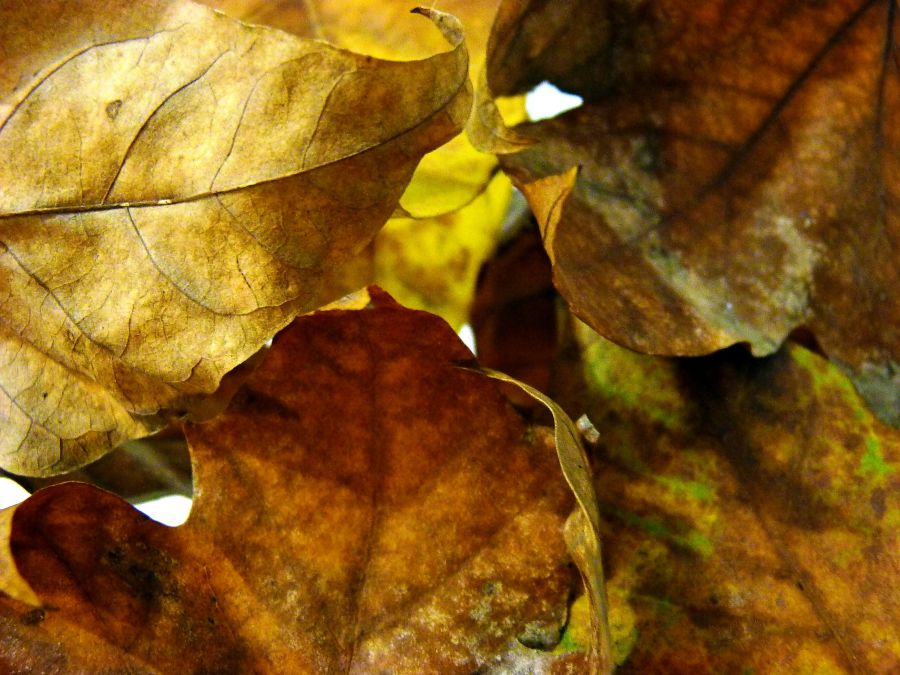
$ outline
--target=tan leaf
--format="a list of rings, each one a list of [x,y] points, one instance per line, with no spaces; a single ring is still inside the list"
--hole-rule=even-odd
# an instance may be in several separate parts
[[[323,311],[302,317],[278,336],[267,357],[220,418],[187,429],[195,468],[195,499],[188,523],[175,530],[150,522],[112,495],[74,482],[43,489],[14,509],[10,541],[13,563],[43,605],[38,609],[9,598],[0,599],[0,670],[92,672],[128,669],[134,672],[472,673],[513,659],[523,662],[521,642],[551,647],[558,639],[573,581],[563,538],[564,518],[574,505],[553,453],[553,438],[548,429],[526,427],[489,379],[455,366],[471,356],[442,319],[400,307],[375,289],[370,309]],[[530,648],[530,660],[548,665],[567,658]]]
[[[223,374],[255,352],[277,330],[315,302],[322,274],[363,246],[391,214],[419,158],[457,133],[470,113],[465,46],[424,60],[406,63],[383,62],[265,28],[244,25],[189,1],[62,3],[53,14],[37,3],[5,3],[0,10],[0,263],[0,466],[19,473],[56,473],[89,461],[125,438],[141,435],[159,423],[151,416],[162,408],[182,412],[198,396],[213,390]]]
[[[656,354],[697,355],[746,341],[757,355],[771,354],[798,326],[812,331],[823,350],[852,376],[857,387],[883,419],[900,425],[900,279],[898,262],[898,118],[894,113],[900,100],[894,3],[845,0],[822,6],[773,0],[739,6],[664,0],[641,3],[543,3],[509,0],[500,8],[488,68],[497,93],[510,93],[546,77],[585,97],[582,108],[525,129],[541,143],[530,150],[502,158],[503,166],[524,185],[581,166],[572,194],[565,200],[561,184],[539,183],[529,190],[536,207],[561,202],[559,223],[546,237],[557,286],[578,315],[604,336],[632,349]]]

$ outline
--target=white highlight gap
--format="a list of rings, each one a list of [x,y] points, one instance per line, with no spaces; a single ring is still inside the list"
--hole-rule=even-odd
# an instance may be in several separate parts
[[[526,95],[525,104],[529,118],[534,121],[552,118],[564,112],[577,108],[583,103],[583,99],[579,96],[562,91],[548,81],[544,81],[538,85]]]
[[[10,479],[5,477],[0,477],[0,509],[11,507],[25,500],[29,495],[28,491],[24,489],[21,485]]]
[[[134,504],[135,508],[157,522],[173,527],[181,525],[187,520],[191,508],[192,500],[181,495],[169,495],[159,498]]]
[[[474,354],[476,354],[476,348],[474,332],[470,324],[466,323],[459,328],[458,335],[462,341],[469,349]]]

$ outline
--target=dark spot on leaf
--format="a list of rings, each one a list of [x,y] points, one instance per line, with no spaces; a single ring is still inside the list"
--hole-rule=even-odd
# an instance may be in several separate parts
[[[105,556],[108,562],[115,565],[123,560],[124,556],[123,552],[120,548],[116,547],[106,552]]]
[[[558,644],[561,634],[561,626],[552,622],[534,621],[527,624],[517,638],[520,643],[527,648],[548,651],[552,649]]]
[[[243,410],[250,411],[261,414],[265,413],[273,415],[284,420],[289,419],[297,419],[297,414],[290,407],[286,405],[278,398],[254,389],[245,386],[238,393],[233,400],[233,405],[239,405]]]
[[[117,116],[119,112],[122,105],[122,100],[117,99],[107,104],[105,111],[107,116],[110,120],[114,120]]]
[[[878,488],[872,491],[870,498],[870,504],[873,511],[879,519],[883,517],[886,511],[886,496],[884,488]]]
[[[23,614],[21,619],[22,623],[29,626],[33,626],[42,623],[44,620],[46,615],[44,609],[40,608],[35,608]]]
[[[656,174],[661,172],[663,168],[660,147],[660,142],[658,136],[648,136],[638,140],[635,147],[633,157],[635,164],[644,171],[651,174]]]

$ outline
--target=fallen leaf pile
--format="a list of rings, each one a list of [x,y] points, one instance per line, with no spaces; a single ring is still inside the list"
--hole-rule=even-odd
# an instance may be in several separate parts
[[[898,13],[896,1],[760,2],[451,0],[416,9],[403,0],[203,0],[12,2],[0,4],[0,470],[34,494],[0,513],[0,672],[206,672],[543,674],[900,673],[900,220]],[[193,496],[190,516],[177,528],[154,523],[132,505],[168,492]],[[536,122],[525,118],[545,82],[581,98],[579,107]],[[472,330],[477,358],[456,335]]]

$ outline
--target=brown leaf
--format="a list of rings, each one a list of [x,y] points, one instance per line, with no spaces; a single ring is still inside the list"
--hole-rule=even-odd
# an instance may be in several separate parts
[[[544,233],[557,285],[576,313],[604,336],[630,348],[656,354],[697,355],[746,341],[757,355],[773,353],[791,331],[802,325],[812,331],[826,353],[851,374],[857,387],[883,419],[900,424],[900,311],[897,214],[898,88],[895,3],[842,1],[819,5],[776,0],[739,6],[662,0],[645,3],[540,3],[512,0],[503,4],[492,41],[491,82],[498,93],[509,93],[546,77],[571,88],[589,101],[581,109],[525,129],[542,142],[533,149],[501,159],[504,166],[523,185],[581,166],[572,194],[563,204],[563,185],[550,181],[530,190],[537,207],[561,202],[561,221]]]
[[[900,432],[879,422],[865,407],[850,383],[832,364],[793,344],[766,359],[752,359],[740,348],[702,359],[679,360],[637,355],[583,331],[588,414],[601,433],[596,456],[596,480],[601,509],[611,628],[621,673],[792,673],[815,672],[890,673],[900,669],[900,595]]]
[[[167,495],[175,494],[190,497],[192,493],[190,458],[183,435],[178,427],[170,427],[152,436],[124,443],[98,460],[75,471],[50,477],[15,477],[16,481],[30,493],[43,487],[69,481],[77,481],[89,483],[118,495],[133,503],[143,502]]]
[[[0,265],[0,423],[3,427],[0,464],[15,473],[56,473],[90,461],[125,438],[142,435],[159,423],[152,415],[163,407],[181,413],[299,312],[313,307],[322,274],[363,246],[391,214],[419,158],[457,133],[469,114],[470,100],[465,47],[411,63],[382,62],[269,29],[244,25],[196,5],[179,0],[61,3],[52,13],[41,3],[5,3],[0,10]]]
[[[611,77],[612,52],[609,48],[614,39],[630,35],[632,27],[624,23],[612,24],[616,17],[617,3],[601,2],[594,0],[569,0],[563,3],[544,0],[504,0],[499,3],[487,49],[488,83],[494,94],[504,96],[528,91],[546,79],[565,89],[587,97]]]
[[[148,521],[112,495],[75,483],[43,489],[14,509],[10,542],[15,565],[43,604],[38,610],[10,598],[0,601],[0,666],[8,670],[88,672],[132,668],[134,672],[420,672],[467,673],[489,667],[521,637],[526,642],[557,641],[572,580],[561,529],[573,502],[559,472],[549,430],[526,428],[490,380],[454,366],[471,354],[440,318],[402,308],[373,290],[373,308],[357,311],[326,311],[302,317],[277,337],[273,349],[221,418],[188,428],[196,480],[194,507],[184,527],[170,529]],[[528,649],[550,663],[559,657]]]
[[[483,365],[504,372],[542,391],[550,391],[558,338],[557,313],[557,296],[552,285],[550,267],[538,233],[532,222],[531,226],[521,231],[513,240],[502,245],[493,258],[482,267],[470,318],[476,342],[479,360]],[[515,390],[510,397],[517,405],[526,406],[535,401]]]

